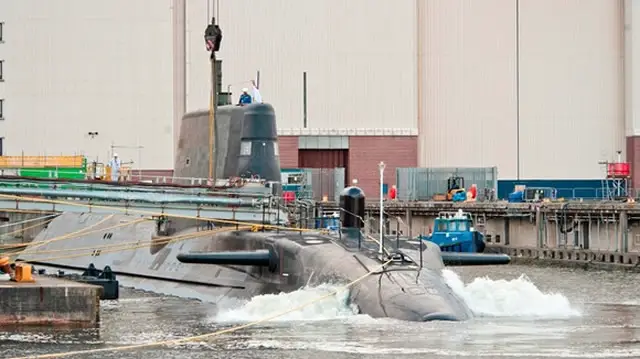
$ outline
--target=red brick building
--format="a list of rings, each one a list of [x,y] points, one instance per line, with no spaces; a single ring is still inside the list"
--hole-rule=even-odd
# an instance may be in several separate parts
[[[381,160],[386,164],[384,176],[384,182],[390,187],[395,184],[396,174],[396,168],[403,167],[418,167],[417,151],[418,141],[417,133],[411,130],[397,129],[386,129],[378,131],[374,130],[348,131],[332,134],[324,134],[329,132],[298,130],[280,131],[279,138],[280,161],[282,168],[332,168],[341,167],[346,169],[345,181],[347,185],[353,179],[357,179],[360,186],[369,198],[377,198],[379,191],[379,175],[378,164]]]

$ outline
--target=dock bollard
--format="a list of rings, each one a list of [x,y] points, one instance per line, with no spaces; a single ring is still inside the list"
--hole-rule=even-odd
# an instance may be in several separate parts
[[[17,263],[15,268],[15,272],[14,276],[12,280],[16,282],[26,283],[31,282],[35,282],[35,281],[32,275],[32,267],[30,264],[22,263]]]

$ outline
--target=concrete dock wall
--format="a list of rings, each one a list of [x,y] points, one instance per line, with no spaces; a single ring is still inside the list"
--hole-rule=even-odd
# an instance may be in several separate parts
[[[99,302],[101,287],[54,278],[37,276],[34,283],[18,283],[5,280],[0,282],[0,325],[65,325],[91,326],[96,324],[99,319]]]
[[[508,254],[520,258],[601,263],[640,267],[640,205],[633,203],[607,202],[522,203],[492,202],[463,203],[437,202],[389,202],[384,204],[385,220],[384,231],[391,236],[399,230],[402,235],[416,236],[429,233],[437,216],[442,212],[455,212],[460,209],[474,217],[474,227],[485,235],[489,250]],[[366,215],[366,229],[371,233],[379,233],[379,205],[373,201],[367,204]],[[332,208],[332,204],[325,207]]]

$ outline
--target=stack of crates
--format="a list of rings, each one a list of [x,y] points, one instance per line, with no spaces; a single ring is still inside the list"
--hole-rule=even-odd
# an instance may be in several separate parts
[[[85,179],[87,171],[87,162],[85,156],[80,155],[76,156],[0,156],[0,169],[4,175],[12,175],[24,177],[45,178],[76,179]]]

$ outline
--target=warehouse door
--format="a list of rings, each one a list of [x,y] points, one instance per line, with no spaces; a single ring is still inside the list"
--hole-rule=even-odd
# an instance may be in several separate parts
[[[347,185],[348,174],[349,170],[348,162],[349,156],[348,149],[300,149],[298,159],[298,168],[312,168],[325,169],[344,168],[345,172],[345,185]]]

